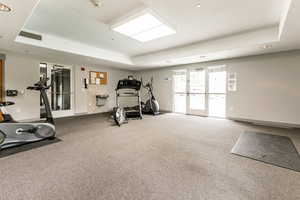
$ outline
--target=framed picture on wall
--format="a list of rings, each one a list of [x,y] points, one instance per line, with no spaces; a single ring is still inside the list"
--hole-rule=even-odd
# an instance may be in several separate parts
[[[233,92],[237,91],[237,73],[229,73],[228,76],[228,91]]]

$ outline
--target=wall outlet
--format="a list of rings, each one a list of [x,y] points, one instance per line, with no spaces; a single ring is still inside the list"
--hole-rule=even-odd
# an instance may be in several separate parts
[[[21,95],[24,95],[25,94],[25,90],[23,89],[19,91]]]

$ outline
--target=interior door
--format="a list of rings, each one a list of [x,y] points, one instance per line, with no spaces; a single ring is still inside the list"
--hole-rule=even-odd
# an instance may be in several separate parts
[[[0,60],[0,101],[3,101],[3,90],[4,92],[3,83],[3,63],[1,59]]]
[[[48,74],[50,74],[50,81],[52,85],[51,89],[49,90],[48,95],[50,102],[51,107],[53,114],[54,117],[58,117],[71,116],[74,114],[73,107],[73,101],[74,97],[73,88],[72,73],[72,69],[73,68],[65,66],[53,65],[49,67],[48,68]]]
[[[0,61],[0,101],[1,101],[5,100],[3,98],[4,87],[3,89],[3,66],[1,58]],[[2,111],[0,109],[0,121],[3,121],[4,119]]]
[[[207,101],[208,103],[207,86],[207,74],[205,69],[203,68],[198,68],[196,69],[189,69],[188,72],[187,90],[188,88],[187,97],[187,114],[206,116],[208,115],[208,106]]]

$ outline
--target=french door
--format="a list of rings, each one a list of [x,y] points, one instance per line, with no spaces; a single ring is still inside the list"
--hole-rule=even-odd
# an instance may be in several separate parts
[[[173,103],[173,111],[177,113],[182,113],[194,115],[205,116],[225,117],[226,103],[226,74],[225,67],[221,66],[222,67],[197,68],[193,68],[174,71],[173,78],[173,88],[174,92]]]
[[[174,91],[174,96],[173,100],[174,104],[174,112],[179,113],[191,114],[196,115],[207,116],[208,112],[207,104],[206,78],[206,71],[202,67],[198,69],[189,69],[174,71],[173,79]]]
[[[209,67],[208,70],[208,105],[209,111],[208,115],[210,116],[217,117],[225,118],[226,116],[226,100],[227,94],[226,96],[227,90],[227,74],[225,66],[218,66],[214,67]]]

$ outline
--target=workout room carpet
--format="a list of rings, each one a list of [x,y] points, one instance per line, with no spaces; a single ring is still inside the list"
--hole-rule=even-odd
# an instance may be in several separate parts
[[[113,126],[106,116],[98,115],[58,120],[57,127],[59,142],[24,151],[20,151],[0,158],[0,200],[161,200],[274,200],[300,200],[300,173],[231,154],[230,150],[244,131],[272,133],[274,135],[282,135],[290,137],[298,150],[300,149],[300,134],[298,130],[279,129],[255,126],[223,120],[172,114],[155,116],[145,116],[145,120],[134,120],[121,127]]]

